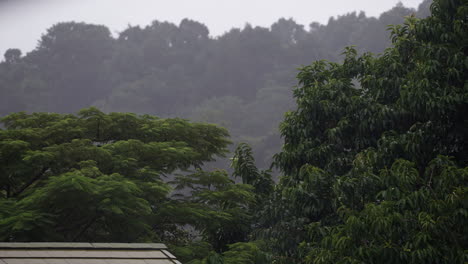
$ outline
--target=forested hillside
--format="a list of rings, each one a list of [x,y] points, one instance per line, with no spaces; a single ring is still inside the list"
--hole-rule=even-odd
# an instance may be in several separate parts
[[[7,50],[4,62],[0,64],[0,116],[17,111],[42,111],[64,113],[73,113],[92,104],[106,112],[115,111],[151,114],[163,117],[179,117],[218,124],[227,128],[235,142],[246,141],[253,144],[257,159],[263,167],[268,167],[273,154],[280,150],[278,126],[284,112],[294,107],[291,90],[295,83],[296,68],[321,59],[339,62],[344,46],[356,45],[359,51],[379,53],[389,46],[390,41],[386,29],[389,24],[401,24],[405,16],[413,14],[420,17],[428,16],[428,0],[416,11],[399,5],[377,18],[369,17],[362,13],[352,13],[329,19],[327,26],[314,23],[307,26],[297,24],[292,19],[280,19],[269,28],[246,26],[241,29],[234,29],[218,37],[209,37],[209,30],[205,25],[189,19],[184,20],[178,25],[166,22],[155,21],[146,27],[130,26],[114,38],[107,27],[73,22],[60,23],[47,30],[39,41],[36,49],[24,56],[18,49]]]

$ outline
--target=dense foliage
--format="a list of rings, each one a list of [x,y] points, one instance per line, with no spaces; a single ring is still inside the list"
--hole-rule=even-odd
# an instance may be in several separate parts
[[[176,170],[186,170],[191,167],[199,167],[204,162],[212,160],[216,155],[224,155],[228,143],[226,130],[211,125],[192,123],[179,119],[161,119],[148,115],[138,116],[133,114],[115,113],[105,114],[94,108],[82,109],[77,116],[45,113],[26,114],[22,113],[11,114],[2,119],[5,129],[0,131],[0,238],[5,241],[137,241],[152,240],[163,235],[158,224],[167,205],[171,187],[163,181],[163,176]]]
[[[48,113],[13,113],[1,119],[4,129],[0,129],[0,241],[38,241],[163,242],[171,246],[181,260],[199,260],[206,257],[215,258],[215,253],[237,248],[235,243],[247,241],[253,228],[254,210],[260,208],[263,200],[273,188],[273,181],[267,172],[258,172],[248,180],[253,184],[236,183],[223,169],[209,172],[200,170],[203,163],[225,155],[229,142],[227,130],[209,124],[193,123],[180,119],[163,119],[148,115],[139,115],[124,113],[104,113],[95,108],[80,110],[77,115]],[[248,167],[256,171],[251,148],[243,143],[235,155],[234,170],[251,173],[241,168]]]
[[[235,142],[246,141],[253,144],[257,158],[263,168],[268,167],[272,157],[280,148],[278,125],[284,112],[294,107],[290,89],[294,84],[295,69],[319,59],[338,61],[343,47],[356,44],[361,51],[382,52],[390,43],[385,29],[390,24],[401,24],[404,16],[416,12],[420,16],[425,16],[427,8],[423,6],[417,11],[399,5],[377,18],[369,17],[362,13],[352,13],[330,19],[327,25],[311,24],[308,28],[289,19],[280,19],[269,28],[246,26],[241,29],[234,29],[218,37],[210,37],[208,28],[202,24],[185,18],[179,25],[155,21],[146,27],[130,26],[113,38],[109,29],[103,26],[72,22],[60,23],[50,28],[39,41],[36,49],[24,56],[16,49],[7,50],[4,63],[0,63],[0,116],[17,111],[71,113],[93,105],[104,111],[129,112],[167,117],[182,117],[197,121],[215,123],[228,128]]]
[[[360,56],[354,48],[346,49],[344,63],[320,61],[301,69],[298,75],[299,85],[294,92],[298,109],[287,114],[280,128],[285,141],[281,152],[274,159],[284,174],[269,207],[265,208],[263,237],[270,240],[270,249],[288,263],[465,263],[468,246],[468,166],[468,49],[468,2],[439,0],[431,6],[432,16],[425,19],[409,17],[404,24],[392,27],[392,47],[377,57],[367,54]]]
[[[224,170],[203,170],[205,163],[226,154],[229,142],[227,130],[213,125],[127,113],[104,113],[93,107],[80,110],[78,114],[12,113],[1,119],[0,140],[0,241],[61,241],[164,242],[184,263],[197,264],[244,263],[256,264],[277,263],[319,264],[332,263],[466,263],[468,247],[468,120],[465,116],[468,111],[468,2],[464,0],[435,0],[430,9],[432,13],[406,17],[404,24],[391,27],[391,46],[378,56],[364,52],[382,46],[378,21],[399,23],[402,14],[409,10],[399,6],[375,20],[353,14],[330,20],[327,26],[312,25],[309,32],[291,21],[281,20],[268,29],[246,27],[242,30],[234,30],[217,39],[212,39],[203,25],[185,19],[180,26],[156,22],[144,29],[132,26],[113,40],[105,27],[72,23],[58,24],[45,35],[36,50],[22,58],[19,50],[8,50],[0,67],[1,92],[9,95],[5,112],[49,108],[60,112],[95,103],[109,110],[117,106],[127,110],[142,107],[136,112],[160,112],[164,115],[192,114],[208,121],[223,121],[229,127],[262,119],[254,109],[262,109],[266,117],[271,109],[285,104],[289,68],[302,59],[326,58],[336,60],[339,46],[329,38],[344,37],[343,44],[362,44],[360,48],[346,47],[341,63],[320,60],[299,69],[298,86],[293,91],[297,107],[286,114],[279,128],[284,140],[281,152],[275,155],[274,164],[282,174],[277,185],[272,179],[271,170],[258,170],[252,148],[244,142],[238,145],[231,158],[232,176]],[[252,137],[267,137],[263,125],[251,123]],[[52,104],[61,96],[70,96],[73,104]],[[305,56],[301,49],[307,50],[309,43],[318,54]],[[74,49],[76,43],[94,50]],[[364,38],[363,27],[375,38]],[[171,103],[171,94],[180,96]],[[421,7],[428,8],[428,0]]]

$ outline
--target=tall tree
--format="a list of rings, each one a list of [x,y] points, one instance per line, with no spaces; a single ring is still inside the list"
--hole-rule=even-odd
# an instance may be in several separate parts
[[[407,18],[405,24],[392,27],[392,46],[381,56],[375,57],[369,54],[359,55],[353,47],[346,49],[344,63],[320,61],[303,68],[298,75],[299,85],[294,92],[298,108],[287,114],[280,130],[285,140],[282,152],[276,156],[276,162],[284,174],[271,205],[266,207],[264,236],[270,239],[272,249],[290,263],[464,263],[468,246],[466,222],[468,218],[466,207],[468,179],[468,124],[464,115],[468,110],[468,76],[467,23],[468,7],[465,1],[436,0],[431,7],[432,15],[425,19]]]

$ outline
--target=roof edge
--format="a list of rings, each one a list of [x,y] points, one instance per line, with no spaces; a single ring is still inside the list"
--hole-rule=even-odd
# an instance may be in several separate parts
[[[167,249],[166,245],[159,243],[82,243],[60,242],[0,242],[0,249],[143,249],[141,250]]]

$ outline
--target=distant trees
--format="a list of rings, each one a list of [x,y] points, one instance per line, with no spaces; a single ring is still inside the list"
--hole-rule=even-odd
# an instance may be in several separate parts
[[[425,18],[431,15],[431,12],[430,7],[432,3],[432,0],[425,0],[419,5],[418,9],[417,14],[418,17]]]
[[[89,106],[95,101],[105,96],[110,92],[110,88],[104,77],[104,63],[110,58],[113,53],[114,40],[112,39],[109,29],[103,26],[90,25],[82,23],[69,22],[56,24],[43,35],[36,49],[25,59],[36,67],[42,79],[47,82],[47,91],[43,91],[55,102],[48,101],[48,109],[53,111],[64,112],[73,112],[77,111],[84,106]]]
[[[21,57],[22,53],[21,50],[17,49],[9,49],[5,52],[4,56],[5,62],[8,64],[12,64],[20,62]]]
[[[5,52],[4,57],[5,61],[0,64],[0,113],[7,113],[11,111],[20,111],[26,108],[25,101],[26,97],[21,84],[24,83],[27,75],[27,66],[21,58],[22,52],[17,49],[10,49]]]

